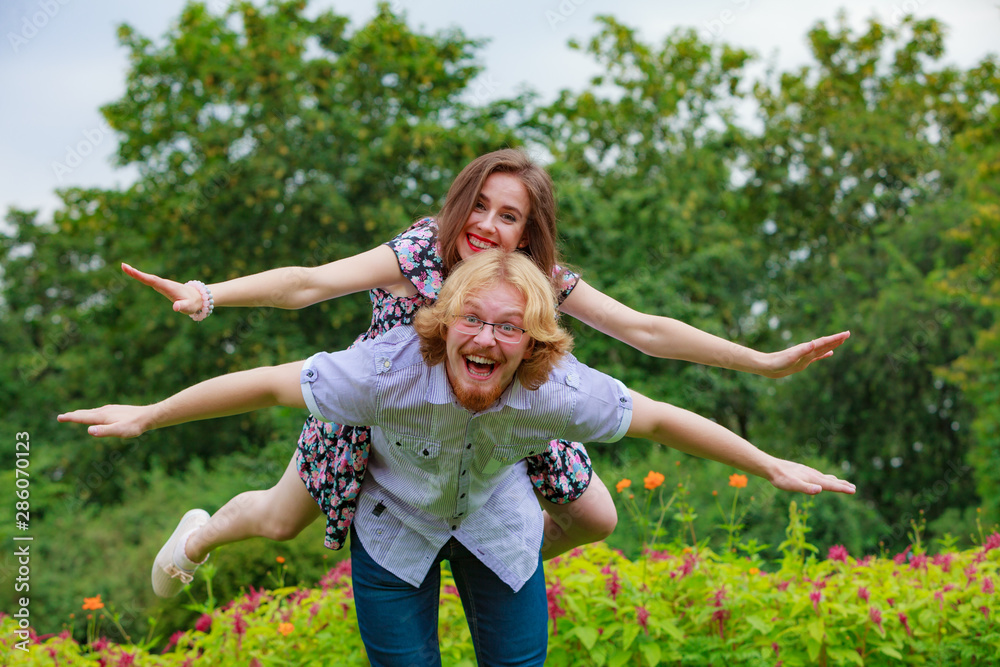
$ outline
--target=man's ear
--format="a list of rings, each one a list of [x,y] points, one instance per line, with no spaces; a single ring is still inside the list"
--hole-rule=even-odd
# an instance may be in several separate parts
[[[531,359],[533,354],[536,341],[532,338],[527,348],[524,355],[523,360],[527,360]]]

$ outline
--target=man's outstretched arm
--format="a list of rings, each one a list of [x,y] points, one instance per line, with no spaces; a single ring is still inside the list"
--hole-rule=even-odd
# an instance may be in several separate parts
[[[665,403],[655,401],[632,391],[633,415],[627,435],[649,439],[693,455],[721,462],[766,479],[776,487],[783,490],[814,494],[825,490],[851,494],[856,491],[853,484],[796,462],[779,459],[761,450],[726,428],[694,413]]]
[[[263,367],[212,378],[184,390],[162,401],[148,406],[106,405],[100,408],[79,410],[59,415],[57,421],[89,424],[88,433],[97,437],[136,437],[149,430],[193,421],[233,415],[273,406],[305,407],[300,385],[300,375],[304,362],[300,361],[273,367]]]

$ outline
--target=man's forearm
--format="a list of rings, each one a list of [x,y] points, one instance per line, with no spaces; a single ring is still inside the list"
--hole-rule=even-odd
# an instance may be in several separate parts
[[[633,392],[633,420],[628,434],[635,437],[643,437],[693,455],[727,464],[768,480],[772,479],[775,465],[778,460],[726,428],[694,413],[665,403],[657,402]]]
[[[238,414],[276,405],[295,407],[305,407],[298,380],[304,362],[295,362],[281,366],[260,368],[213,378],[188,388],[158,403],[146,406],[108,405],[99,408],[77,410],[57,416],[59,421],[91,425],[87,432],[96,437],[135,437],[149,430],[193,421]]]
[[[283,402],[281,397],[289,395],[287,388],[282,392],[280,384],[287,383],[288,373],[286,366],[256,368],[213,378],[183,390],[172,396],[151,406],[149,430],[195,421],[240,414],[287,403],[287,399]]]

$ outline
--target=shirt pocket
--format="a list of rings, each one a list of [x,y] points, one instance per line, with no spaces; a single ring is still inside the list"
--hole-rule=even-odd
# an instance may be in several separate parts
[[[387,432],[386,435],[394,458],[407,462],[412,465],[426,471],[437,471],[438,463],[440,456],[441,447],[440,443],[416,436]]]
[[[480,471],[485,475],[493,475],[505,467],[511,466],[523,459],[545,450],[542,445],[535,446],[529,445],[516,445],[507,444],[503,445],[495,445],[480,465]]]

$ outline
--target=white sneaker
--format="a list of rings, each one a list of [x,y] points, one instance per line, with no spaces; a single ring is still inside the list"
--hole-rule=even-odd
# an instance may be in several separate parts
[[[184,515],[170,537],[158,553],[154,561],[151,574],[152,586],[157,596],[165,598],[173,597],[192,581],[194,572],[207,558],[199,563],[194,563],[187,558],[184,549],[185,543],[192,532],[206,524],[211,516],[206,511],[199,509],[192,509]]]

